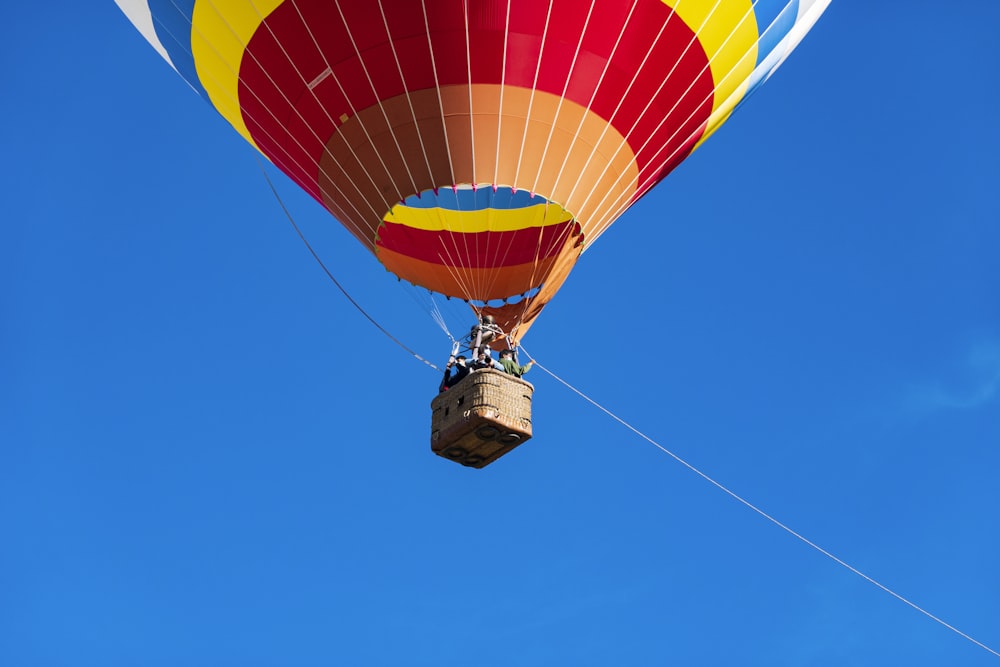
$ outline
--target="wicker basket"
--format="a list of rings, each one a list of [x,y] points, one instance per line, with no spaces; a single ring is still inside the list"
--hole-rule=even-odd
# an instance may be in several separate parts
[[[532,437],[531,406],[533,387],[530,383],[497,370],[485,369],[472,372],[455,386],[439,394],[431,403],[432,413],[431,448],[438,455],[470,467],[483,468]]]

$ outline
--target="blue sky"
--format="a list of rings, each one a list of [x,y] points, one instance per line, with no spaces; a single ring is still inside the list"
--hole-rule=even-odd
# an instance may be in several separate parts
[[[438,376],[377,331],[328,281],[284,217],[249,147],[149,49],[112,3],[63,3],[43,8],[15,2],[0,55],[4,195],[0,270],[0,665],[31,665],[996,665],[1000,658],[911,608],[765,520],[586,402],[540,369],[535,369],[534,440],[481,472],[431,456],[427,431]],[[1000,649],[1000,484],[1000,220],[996,74],[1000,7],[980,1],[875,3],[836,0],[796,52],[724,128],[598,241],[523,343],[539,363],[686,461],[839,558],[995,651]],[[414,299],[311,200],[271,169],[279,194],[333,273],[376,319],[409,347],[441,364],[449,341]],[[636,246],[660,245],[662,264],[632,262]]]

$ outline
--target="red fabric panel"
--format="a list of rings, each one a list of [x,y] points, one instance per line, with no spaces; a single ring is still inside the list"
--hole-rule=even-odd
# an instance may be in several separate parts
[[[421,230],[394,223],[385,223],[380,227],[377,245],[423,261],[462,268],[496,268],[527,263],[555,256],[564,246],[567,235],[579,233],[577,223],[570,223],[514,231],[467,233],[453,233]]]

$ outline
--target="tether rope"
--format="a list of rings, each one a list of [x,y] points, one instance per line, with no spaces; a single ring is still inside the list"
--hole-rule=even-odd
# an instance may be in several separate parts
[[[862,572],[802,535],[750,502],[721,483],[717,481],[688,462],[627,422],[558,376],[550,370],[536,361],[536,365],[558,382],[641,438],[672,458],[686,468],[741,504],[758,514],[800,541],[861,578],[942,626],[996,656],[1000,658],[1000,653],[967,634],[894,591],[878,581]],[[271,191],[291,225],[317,263],[330,280],[351,304],[356,309],[383,334],[410,355],[427,366],[437,371],[441,370],[440,368],[420,355],[394,336],[364,309],[350,294],[331,272],[307,239],[284,203],[259,158],[257,158],[257,162]],[[599,237],[607,227],[606,223],[599,225],[599,229],[592,239],[591,243]],[[669,163],[670,159],[680,150],[675,148],[670,157],[663,161],[664,165]],[[345,170],[334,157],[333,162],[343,171]],[[184,43],[171,33],[171,37],[183,45]],[[425,23],[427,20],[426,6],[423,6]],[[547,14],[545,30],[547,34],[549,17]],[[434,66],[434,58],[433,47],[431,53],[432,66]],[[536,85],[532,85],[532,103]],[[445,142],[448,138],[447,126],[445,126]],[[440,87],[436,85],[438,92],[440,105]],[[638,152],[645,151],[645,143]],[[437,74],[435,66],[435,82],[437,82]],[[466,15],[466,27],[468,27],[468,16]],[[545,150],[547,151],[549,143],[547,140]],[[362,130],[367,132],[362,123]],[[529,118],[531,105],[529,101]],[[371,181],[371,176],[365,171]],[[525,348],[525,353],[531,356]],[[619,212],[622,207],[619,203]],[[468,35],[466,47],[468,48]],[[542,162],[544,164],[544,152]],[[600,204],[604,205],[604,199]],[[574,66],[576,58],[574,55]],[[524,141],[522,136],[522,147]],[[616,205],[612,203],[611,208]],[[588,22],[590,16],[588,12]],[[545,34],[543,32],[543,42]],[[551,141],[551,131],[549,137]],[[449,153],[449,163],[451,158]],[[536,184],[538,178],[536,174]],[[339,186],[335,186],[339,191]],[[646,113],[645,109],[642,115]],[[520,161],[518,169],[520,169]]]
[[[805,544],[878,588],[939,624],[999,658],[1000,653],[953,626],[864,573],[802,535],[702,471],[630,424],[539,363],[531,355],[522,345],[521,349],[533,360],[535,365],[571,391],[685,467],[729,496]]]
[[[819,553],[952,632],[1000,658],[1000,652],[977,640],[856,568],[780,521],[696,467],[588,396],[536,360],[525,347],[519,346],[531,359],[535,365],[565,387],[632,432],[655,447],[698,476],[746,507]],[[416,359],[434,370],[441,371],[437,366],[420,355],[394,336],[371,316],[347,291],[331,272],[306,238],[281,198],[259,158],[257,158],[258,165],[271,191],[297,234],[326,275],[355,308],[383,334]]]

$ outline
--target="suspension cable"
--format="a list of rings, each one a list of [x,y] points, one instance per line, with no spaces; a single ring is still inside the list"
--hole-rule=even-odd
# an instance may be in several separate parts
[[[670,457],[695,474],[738,502],[829,559],[942,626],[992,654],[1000,658],[1000,652],[977,640],[856,568],[804,536],[702,471],[585,394],[536,360],[526,348],[519,346],[530,357],[534,364],[558,382],[611,418]],[[376,321],[347,291],[331,272],[306,238],[281,198],[259,158],[255,158],[270,189],[297,234],[326,275],[357,310],[382,333],[417,360],[437,371],[441,369],[407,346]]]
[[[699,469],[636,428],[536,361],[522,345],[522,349],[533,360],[535,365],[571,391],[691,471],[732,498],[805,544],[878,588],[939,624],[999,658],[1000,653],[963,632],[904,597],[868,575],[862,572],[794,530]]]
[[[348,292],[327,267],[305,236],[282,200],[260,159],[254,156],[271,191],[297,234],[318,264],[327,276],[355,308],[380,331],[413,357],[435,370],[442,370],[434,364],[407,346],[394,336],[370,315]]]

